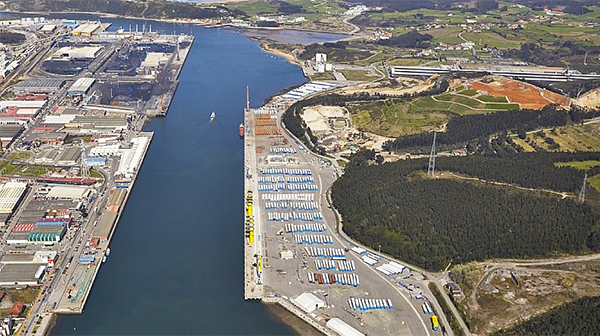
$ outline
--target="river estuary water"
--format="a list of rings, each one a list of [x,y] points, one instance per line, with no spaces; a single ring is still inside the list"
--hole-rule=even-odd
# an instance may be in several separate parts
[[[258,44],[230,30],[192,28],[196,38],[180,77],[180,83],[167,117],[151,121],[145,129],[156,133],[110,246],[111,254],[97,276],[83,315],[59,316],[52,334],[57,335],[177,335],[181,334],[294,335],[294,331],[270,313],[269,308],[257,302],[244,302],[243,294],[243,142],[237,137],[238,125],[243,119],[246,85],[250,86],[252,106],[258,106],[269,96],[306,81],[298,67],[263,52]],[[152,22],[152,31],[161,30],[166,33],[190,33],[191,26]],[[102,19],[114,23],[110,30],[138,25],[141,31],[144,20]],[[70,19],[91,18],[84,15],[51,15]],[[212,110],[217,114],[212,124],[207,121]],[[329,35],[313,42],[322,42],[334,39]]]

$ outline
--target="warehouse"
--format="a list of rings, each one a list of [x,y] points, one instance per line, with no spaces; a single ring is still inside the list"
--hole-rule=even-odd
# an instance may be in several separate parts
[[[112,144],[114,145],[97,146],[92,148],[89,155],[93,157],[119,156],[121,156],[122,153],[120,149],[120,145],[118,144]]]
[[[17,207],[20,202],[23,198],[26,193],[27,185],[26,183],[18,182],[7,182],[0,188],[0,213],[12,213]]]
[[[5,148],[11,144],[15,137],[16,138],[22,132],[24,128],[23,125],[18,124],[20,125],[0,125],[0,140],[2,143],[2,148]]]
[[[13,286],[36,285],[40,283],[47,269],[47,265],[33,264],[2,264],[0,270],[0,286]]]
[[[12,86],[12,91],[17,95],[37,93],[42,93],[49,94],[57,92],[61,88],[64,83],[64,80],[49,79],[39,80],[35,80],[24,80],[19,82]]]
[[[112,133],[118,131],[127,129],[128,124],[125,117],[91,116],[76,116],[73,120],[65,125],[65,127],[70,128],[78,128],[81,133],[105,133],[107,132]]]
[[[28,242],[35,243],[42,242],[40,243],[60,242],[62,238],[66,232],[66,225],[47,225],[46,223],[42,224],[38,223],[32,231],[28,234],[27,239]]]
[[[65,149],[61,155],[60,156],[57,162],[60,165],[75,165],[81,154],[81,149],[77,147],[72,147]]]
[[[365,335],[346,323],[340,319],[338,318],[331,318],[326,324],[326,326],[342,336],[365,336]]]
[[[87,93],[91,87],[95,82],[95,78],[80,78],[69,88],[68,92],[68,95],[83,95]]]
[[[50,133],[33,133],[26,137],[23,141],[24,144],[31,144],[37,142],[37,143],[57,145],[64,144],[69,133],[61,132],[52,132]]]
[[[322,308],[326,305],[324,302],[313,294],[309,293],[303,293],[296,298],[292,298],[291,301],[292,303],[307,313],[310,313],[317,309]]]
[[[84,23],[73,30],[74,35],[81,35],[91,37],[93,33],[97,31],[101,26],[100,24],[94,23]]]
[[[58,25],[52,24],[46,24],[41,27],[40,32],[45,33],[52,33],[56,30],[57,26]]]
[[[132,145],[131,149],[126,149],[122,150],[123,154],[119,163],[119,168],[115,175],[124,175],[126,176],[135,173],[141,163],[148,141],[148,137],[138,137],[131,140]]]
[[[54,262],[57,258],[58,253],[55,251],[37,251],[34,253],[15,253],[5,254],[1,259],[0,263],[5,264],[46,264],[50,267],[53,267]]]
[[[54,186],[50,191],[46,197],[52,198],[67,199],[80,199],[87,198],[92,191],[88,188],[83,187],[67,186]]]
[[[103,47],[99,46],[87,46],[85,47],[65,47],[61,48],[54,53],[51,58],[55,60],[88,60],[95,59],[99,54]]]

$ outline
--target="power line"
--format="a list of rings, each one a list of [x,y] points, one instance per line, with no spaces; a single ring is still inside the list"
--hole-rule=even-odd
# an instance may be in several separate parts
[[[584,176],[583,185],[578,197],[578,200],[583,203],[585,200],[585,195],[587,180],[587,172]]]
[[[435,148],[436,134],[434,131],[433,135],[433,139],[431,151],[429,160],[428,173],[429,176],[433,176],[434,175],[435,167]]]

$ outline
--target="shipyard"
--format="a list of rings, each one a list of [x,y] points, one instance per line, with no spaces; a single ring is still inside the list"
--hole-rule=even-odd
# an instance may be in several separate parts
[[[443,334],[437,319],[445,319],[437,302],[427,287],[423,273],[352,241],[339,228],[338,215],[329,203],[328,189],[341,173],[341,169],[334,160],[310,152],[282,126],[281,114],[295,101],[336,87],[334,82],[309,82],[298,88],[274,98],[260,108],[250,108],[248,100],[245,111],[244,130],[240,127],[240,136],[244,135],[245,191],[245,230],[245,299],[279,304],[323,334],[330,335],[363,335],[367,334],[388,335],[432,335]]]
[[[194,37],[186,34],[170,35],[153,31],[151,25],[142,24],[128,27],[111,27],[110,23],[36,17],[3,21],[4,30],[22,38],[21,42],[4,46],[0,58],[2,83],[0,89],[0,137],[3,153],[0,162],[0,221],[2,238],[0,242],[0,285],[2,289],[2,306],[11,308],[8,317],[2,316],[2,329],[18,335],[46,335],[52,327],[56,314],[79,314],[83,312],[94,282],[102,264],[111,258],[109,245],[152,140],[154,133],[142,131],[149,117],[165,117],[178,84],[178,78]]]

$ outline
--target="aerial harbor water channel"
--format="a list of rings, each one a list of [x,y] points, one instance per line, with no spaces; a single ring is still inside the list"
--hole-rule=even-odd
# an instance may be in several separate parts
[[[258,44],[234,32],[220,29],[207,29],[152,21],[152,30],[161,30],[165,33],[193,32],[196,38],[180,77],[180,83],[166,118],[154,119],[145,128],[156,133],[111,245],[112,255],[97,277],[83,315],[59,316],[52,334],[294,334],[293,330],[272,315],[266,307],[258,303],[243,301],[243,247],[241,231],[243,199],[243,143],[237,135],[238,125],[243,119],[246,85],[250,85],[252,106],[261,105],[264,99],[284,89],[304,82],[300,68],[261,51]],[[111,29],[141,26],[147,21],[119,19],[101,19],[112,23]],[[210,122],[210,115],[214,110],[216,118]]]

